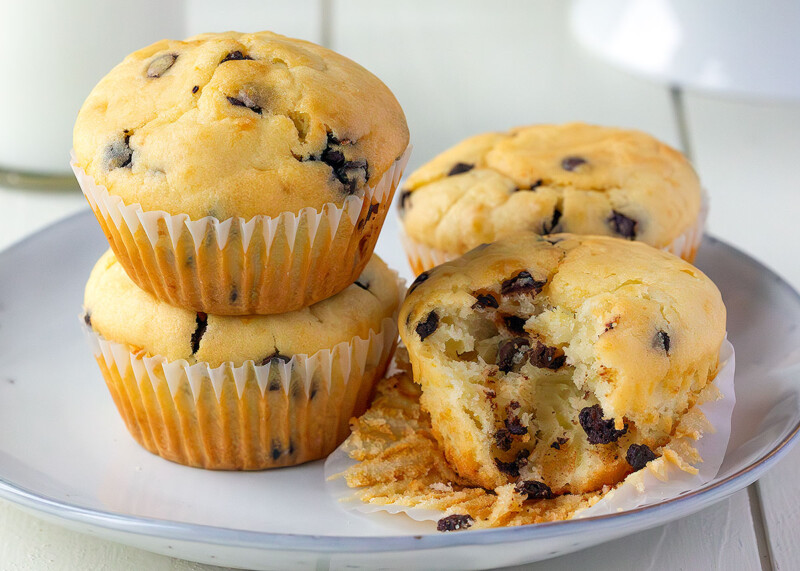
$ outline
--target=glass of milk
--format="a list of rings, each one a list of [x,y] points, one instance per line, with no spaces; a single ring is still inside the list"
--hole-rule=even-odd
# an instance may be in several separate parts
[[[67,2],[49,0],[26,0],[22,2],[4,2],[0,19],[0,53],[4,54],[0,85],[0,186],[61,188],[77,186],[69,167],[69,154],[72,144],[72,128],[81,105],[95,84],[129,53],[164,38],[182,39],[184,35],[184,0],[140,0],[124,2],[111,0],[74,0]]]

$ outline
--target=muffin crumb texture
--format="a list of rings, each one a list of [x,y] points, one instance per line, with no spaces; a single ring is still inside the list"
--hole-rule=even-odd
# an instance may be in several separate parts
[[[684,261],[644,245],[610,238],[557,235],[553,243],[529,233],[497,242],[424,274],[411,289],[400,313],[401,334],[411,356],[415,378],[422,386],[421,404],[432,415],[432,430],[458,474],[473,484],[491,490],[510,483],[531,497],[545,498],[593,492],[616,484],[657,457],[674,435],[678,424],[716,373],[719,349],[725,334],[725,310],[718,290],[702,273]]]
[[[351,421],[352,433],[344,445],[349,455],[358,462],[342,474],[349,486],[355,489],[356,498],[368,503],[440,510],[444,513],[435,526],[439,532],[451,532],[492,527],[523,525],[565,519],[597,502],[609,488],[593,493],[552,496],[541,483],[529,482],[503,485],[493,490],[477,487],[458,475],[449,464],[432,431],[428,414],[419,406],[420,388],[411,378],[411,369],[405,349],[399,348],[395,357],[398,372],[378,382],[374,400],[365,414]]]

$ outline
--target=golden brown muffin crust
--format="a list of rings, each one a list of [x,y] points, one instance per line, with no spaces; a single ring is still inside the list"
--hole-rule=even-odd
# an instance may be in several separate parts
[[[331,349],[340,342],[349,342],[355,337],[368,338],[370,330],[378,332],[384,319],[392,317],[399,303],[400,293],[396,274],[377,256],[373,256],[357,282],[336,295],[311,306],[289,313],[260,316],[218,316],[199,313],[171,306],[135,286],[109,249],[98,261],[86,286],[84,308],[93,329],[107,339],[141,349],[151,355],[161,355],[170,360],[184,359],[190,362],[203,361],[214,367],[231,360],[237,366],[248,360],[258,363],[272,357],[289,358],[295,354],[312,354],[323,349]]]
[[[487,133],[467,139],[439,155],[410,175],[401,194],[401,208],[404,230],[412,240],[458,256],[479,245],[521,231],[531,231],[543,234],[558,232],[615,236],[641,241],[660,248],[667,246],[696,223],[701,210],[701,188],[694,170],[682,154],[652,137],[639,131],[573,123],[562,125],[536,125],[516,128],[506,133]]]
[[[329,201],[340,205],[349,194],[362,192],[366,184],[374,184],[405,150],[410,140],[404,114],[392,93],[379,79],[351,60],[314,44],[266,32],[248,34],[232,33],[198,35],[183,41],[163,40],[127,56],[91,91],[76,120],[73,139],[78,165],[127,204],[138,203],[146,210],[163,210],[173,214],[187,213],[194,220],[210,215],[222,219],[237,216],[248,219],[257,215],[275,216],[284,211],[296,212],[305,207],[319,209]]]

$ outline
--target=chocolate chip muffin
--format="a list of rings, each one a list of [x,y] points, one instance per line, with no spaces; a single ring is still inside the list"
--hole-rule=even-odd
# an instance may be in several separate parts
[[[521,486],[506,484],[492,490],[473,485],[459,476],[448,463],[442,450],[431,430],[430,417],[419,407],[420,387],[413,381],[406,351],[400,346],[395,355],[392,375],[379,381],[376,387],[376,395],[366,412],[360,417],[351,421],[352,433],[341,447],[326,461],[326,473],[331,481],[343,476],[346,485],[355,490],[354,498],[373,506],[416,507],[443,512],[437,523],[437,529],[443,532],[492,527],[526,525],[570,518],[577,512],[595,504],[603,495],[598,492],[545,497]],[[337,456],[344,453],[353,460],[342,473],[330,473],[334,467],[343,466]]]
[[[399,205],[409,258],[416,273],[462,254],[479,245],[521,231],[531,231],[542,234],[561,232],[612,236],[639,241],[668,250],[692,261],[701,236],[704,217],[701,187],[693,168],[682,154],[648,135],[637,131],[573,123],[562,125],[538,125],[517,128],[505,133],[488,133],[469,138],[441,154],[410,175],[400,196]]]
[[[682,259],[640,243],[615,238],[561,234],[545,237],[526,232],[477,248],[459,258],[420,275],[410,289],[399,316],[401,336],[409,351],[415,379],[422,387],[421,405],[430,413],[432,427],[451,464],[464,479],[489,489],[512,483],[539,497],[590,492],[616,483],[659,455],[699,393],[716,375],[720,346],[724,339],[726,313],[719,291],[705,275]]]
[[[92,90],[79,113],[74,130],[74,169],[119,259],[134,282],[167,302],[199,311],[222,314],[275,313],[291,311],[328,297],[349,286],[368,262],[406,158],[409,136],[404,114],[392,93],[379,79],[354,62],[320,46],[266,32],[250,34],[231,33],[198,35],[185,41],[163,40],[129,55]]]
[[[213,469],[259,469],[298,464],[328,455],[348,434],[348,418],[364,411],[374,384],[383,375],[396,341],[395,319],[401,292],[397,276],[378,257],[373,257],[356,282],[331,298],[292,313],[246,317],[209,315],[171,306],[135,286],[110,250],[98,261],[87,284],[84,303],[85,321],[94,353],[113,398],[131,434],[145,449],[178,463]]]

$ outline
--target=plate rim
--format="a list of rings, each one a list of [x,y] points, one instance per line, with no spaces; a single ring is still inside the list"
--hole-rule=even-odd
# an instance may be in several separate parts
[[[238,529],[131,515],[87,508],[40,494],[0,477],[0,497],[24,508],[70,522],[121,533],[187,542],[266,550],[282,550],[337,553],[365,552],[372,553],[392,551],[445,548],[467,545],[487,545],[519,542],[580,533],[597,522],[605,522],[608,530],[632,526],[644,519],[661,514],[690,513],[693,506],[700,508],[748,486],[781,459],[800,439],[800,421],[798,421],[775,446],[733,474],[698,489],[658,503],[618,513],[514,527],[474,530],[453,534],[409,534],[378,536],[351,536],[281,533]],[[728,250],[736,257],[764,272],[800,304],[800,294],[784,278],[755,258],[722,240],[706,234],[702,240]],[[84,209],[17,241],[0,251],[0,256],[22,247],[42,234],[68,224],[78,217],[87,217],[90,209]]]

